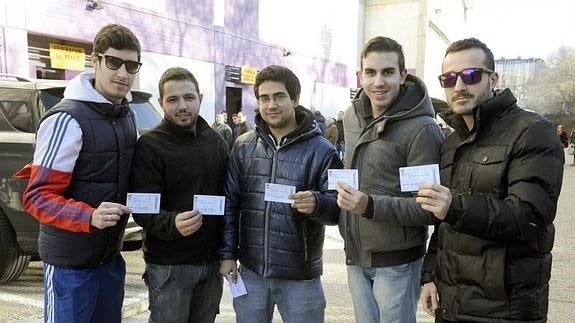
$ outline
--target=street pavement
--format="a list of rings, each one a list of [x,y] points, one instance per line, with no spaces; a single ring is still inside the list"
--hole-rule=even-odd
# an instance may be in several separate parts
[[[575,215],[575,168],[565,165],[563,186],[559,201],[556,219],[556,237],[553,252],[553,263],[550,292],[549,323],[575,322],[575,251],[575,223],[572,219]],[[343,243],[336,227],[328,227],[324,253],[324,274],[322,278],[327,299],[326,322],[354,322],[351,298],[347,287],[346,270],[344,262]],[[23,322],[38,323],[42,322],[42,281],[41,262],[34,262],[20,279],[0,287],[0,322]],[[133,323],[147,322],[147,291],[141,279],[144,266],[140,251],[124,253],[127,262],[126,293],[124,304],[124,322]],[[221,312],[215,321],[220,323],[235,322],[235,318],[229,289],[225,286],[221,307]],[[420,310],[416,320],[423,323],[432,322],[431,318]],[[276,312],[273,322],[281,322],[280,315]],[[567,164],[573,162],[573,156],[566,156]]]

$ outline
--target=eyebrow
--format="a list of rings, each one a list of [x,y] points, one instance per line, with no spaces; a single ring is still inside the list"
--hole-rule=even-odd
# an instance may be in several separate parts
[[[275,96],[279,94],[283,94],[288,95],[288,93],[287,92],[279,91],[281,92],[277,92],[272,94],[267,95],[269,94],[260,94],[259,97],[262,97]]]

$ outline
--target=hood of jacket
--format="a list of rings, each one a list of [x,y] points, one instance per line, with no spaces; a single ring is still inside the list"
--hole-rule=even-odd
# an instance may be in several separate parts
[[[95,72],[86,71],[81,73],[68,82],[64,92],[64,99],[70,99],[80,101],[84,101],[98,103],[104,103],[113,104],[101,94],[96,90],[92,82],[95,78]],[[125,97],[126,101],[131,103],[132,99],[131,92],[128,92]]]
[[[322,134],[315,120],[315,115],[311,111],[300,105],[295,108],[296,125],[295,129],[279,140],[279,144],[282,145],[285,143],[297,141],[308,137]],[[274,140],[268,125],[263,119],[260,113],[257,113],[255,117],[256,131],[259,134],[264,138],[268,138]]]
[[[380,118],[386,118],[388,122],[425,115],[434,117],[435,113],[430,99],[427,93],[426,87],[422,80],[415,76],[408,74],[404,83],[401,87],[399,95],[391,105]],[[352,102],[356,114],[361,118],[368,123],[373,120],[371,102],[362,87],[356,94]]]

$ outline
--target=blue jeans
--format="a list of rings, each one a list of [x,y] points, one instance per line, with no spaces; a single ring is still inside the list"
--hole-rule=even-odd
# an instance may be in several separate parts
[[[93,268],[75,268],[59,267],[44,263],[44,322],[50,323],[55,322],[63,323],[68,322],[72,323],[104,322],[117,323],[121,322],[121,312],[124,294],[125,262],[120,254],[110,262]]]
[[[244,322],[249,323],[267,323],[272,322],[274,307],[276,305],[283,321],[287,323],[319,323],[324,322],[324,313],[326,304],[324,292],[320,277],[307,280],[287,280],[268,278],[262,277],[245,267],[240,267],[240,273],[248,294],[233,299],[233,305],[236,315],[236,321],[240,323]]]
[[[194,265],[183,264],[179,265],[159,265],[147,263],[144,278],[149,291],[149,307],[150,313],[149,322],[175,323],[194,322],[214,322],[216,316],[219,312],[219,306],[223,290],[223,280],[219,270],[219,262],[215,260],[206,264]]]
[[[423,257],[413,262],[395,266],[370,268],[358,266],[347,266],[348,284],[352,297],[356,322],[369,323],[415,323],[417,307],[420,291],[420,275]]]

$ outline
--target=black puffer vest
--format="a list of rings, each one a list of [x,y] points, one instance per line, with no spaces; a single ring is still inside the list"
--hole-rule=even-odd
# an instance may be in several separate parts
[[[82,132],[82,147],[74,168],[71,182],[64,194],[64,197],[84,202],[96,209],[104,201],[124,204],[128,188],[129,178],[137,135],[137,130],[134,118],[127,103],[119,107],[108,104],[69,100],[64,100],[45,115],[44,119],[55,113],[62,112],[70,114],[80,125]],[[87,233],[76,233],[41,224],[40,229],[40,256],[47,263],[58,266],[69,267],[91,267],[111,261],[120,251],[123,233],[129,216],[125,214],[116,226]]]

